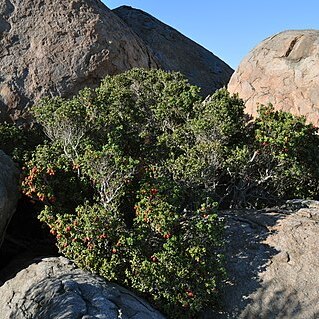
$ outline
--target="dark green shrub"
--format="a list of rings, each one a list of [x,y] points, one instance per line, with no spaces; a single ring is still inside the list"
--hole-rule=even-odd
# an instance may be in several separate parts
[[[11,155],[14,154],[17,147],[18,146],[25,143],[22,130],[12,124],[4,123],[0,125],[0,137],[1,135],[0,144],[0,149],[4,151],[6,153]]]
[[[219,284],[224,276],[222,257],[219,253],[222,246],[222,221],[217,216],[215,206],[202,188],[202,184],[194,183],[190,186],[172,176],[173,161],[185,153],[177,140],[193,133],[188,131],[188,121],[194,117],[194,106],[201,102],[198,89],[190,85],[180,74],[157,71],[132,70],[123,74],[106,78],[98,89],[93,91],[86,89],[70,100],[58,98],[44,100],[33,108],[34,115],[50,139],[48,143],[38,146],[27,166],[23,183],[25,193],[47,204],[39,218],[48,224],[62,253],[73,260],[80,266],[95,272],[108,279],[130,287],[141,293],[173,318],[188,317],[199,312],[202,308],[215,303]]]
[[[22,165],[29,155],[35,148],[39,144],[43,141],[45,137],[41,130],[37,126],[27,129],[19,127],[12,123],[0,123],[0,149],[13,158],[13,160]]]
[[[319,142],[318,129],[311,124],[307,124],[305,117],[295,116],[289,113],[280,111],[275,111],[272,105],[267,106],[261,106],[259,110],[259,117],[255,122],[254,127],[256,144],[259,143],[260,153],[266,156],[271,156],[271,160],[269,164],[268,173],[271,181],[269,186],[271,190],[276,193],[279,198],[297,198],[295,197],[312,198],[318,196],[319,184],[319,164],[317,159],[319,158]]]
[[[217,91],[208,99],[201,103],[194,104],[194,116],[181,128],[168,137],[169,143],[174,145],[178,150],[168,162],[167,166],[176,181],[188,185],[195,197],[203,196],[203,194],[221,203],[227,201],[227,189],[231,179],[228,172],[227,160],[234,148],[243,145],[247,140],[246,118],[244,114],[244,102],[235,95],[231,96],[225,88]],[[200,189],[200,194],[195,190]]]
[[[304,117],[299,117],[283,111],[275,111],[272,105],[265,106],[261,105],[258,110],[259,114],[255,121],[246,127],[247,137],[243,143],[232,149],[226,159],[230,185],[231,201],[233,206],[250,207],[279,204],[281,200],[296,198],[318,198],[319,184],[319,164],[317,160],[319,156],[319,142],[318,129],[311,124],[307,124]]]

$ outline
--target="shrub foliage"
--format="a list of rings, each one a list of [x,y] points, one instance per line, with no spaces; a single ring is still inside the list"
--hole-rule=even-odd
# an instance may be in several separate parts
[[[218,284],[224,276],[221,252],[222,242],[222,220],[217,216],[215,206],[200,181],[187,184],[174,173],[175,162],[182,158],[187,161],[186,146],[188,137],[194,140],[187,126],[195,116],[194,106],[200,103],[198,89],[190,84],[178,73],[169,74],[162,71],[133,70],[123,74],[106,78],[97,90],[85,89],[70,101],[61,98],[45,99],[33,108],[34,115],[48,137],[48,141],[38,146],[26,167],[23,187],[27,195],[44,202],[46,205],[39,218],[49,225],[52,234],[56,237],[60,251],[79,265],[108,279],[130,287],[141,293],[172,317],[188,317],[215,301]],[[180,139],[185,140],[180,146]]]
[[[187,318],[216,303],[219,287],[225,276],[221,252],[223,244],[223,224],[217,213],[216,202],[222,207],[255,207],[275,203],[283,199],[298,197],[316,198],[318,193],[319,170],[318,157],[318,129],[301,118],[276,110],[271,106],[260,106],[258,118],[253,122],[244,113],[244,103],[238,96],[229,94],[226,89],[220,90],[204,101],[200,98],[199,89],[191,85],[178,73],[166,73],[162,71],[134,69],[119,75],[106,77],[96,90],[85,89],[71,99],[55,98],[45,99],[33,108],[33,114],[47,136],[46,140],[37,146],[24,166],[23,192],[46,205],[39,218],[50,227],[52,235],[56,236],[60,251],[80,266],[113,281],[134,289],[145,296],[172,318]]]

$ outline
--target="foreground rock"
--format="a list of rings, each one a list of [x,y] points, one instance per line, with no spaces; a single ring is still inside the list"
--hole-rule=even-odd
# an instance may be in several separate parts
[[[4,152],[0,150],[0,246],[1,246],[5,233],[5,231],[15,211],[17,203],[19,196],[18,187],[19,177],[19,173],[17,168],[9,156],[7,156]]]
[[[222,310],[218,313],[208,313],[205,318],[264,319],[306,319],[319,318],[319,255],[318,251],[319,241],[319,202],[309,201],[292,201],[281,209],[272,209],[260,211],[241,211],[225,213],[227,238],[226,252],[228,273],[230,278],[223,292],[222,301]]]
[[[105,75],[118,73],[134,67],[142,67],[146,68],[157,67],[156,63],[143,42],[127,25],[98,0],[75,0],[69,1],[47,0],[22,0],[18,2],[11,0],[3,0],[0,5],[0,121],[11,119],[17,120],[28,106],[44,95],[57,95],[68,96],[74,94],[84,86],[96,86]]]
[[[299,31],[286,31],[275,35],[264,40],[257,46],[245,57],[232,77],[229,84],[228,89],[233,93],[239,93],[240,97],[246,101],[246,109],[249,114],[256,115],[257,103],[266,104],[271,103],[278,109],[290,112],[296,115],[303,115],[307,117],[308,121],[319,124],[319,71],[318,67],[319,59],[319,31],[315,30],[301,30]]]
[[[117,285],[107,283],[101,279],[94,276],[77,268],[69,261],[63,257],[57,258],[47,258],[39,260],[17,274],[14,278],[7,281],[4,285],[0,287],[0,310],[1,318],[6,318],[23,319],[27,318],[48,319],[69,319],[80,318],[87,319],[91,318],[108,319],[165,319],[160,313],[150,307],[150,305],[127,290]]]
[[[202,94],[206,96],[218,89],[227,85],[232,74],[233,70],[224,62],[212,53],[169,26],[163,23],[152,16],[142,11],[126,6],[122,6],[112,11],[131,27],[134,31],[146,44],[159,63],[161,68],[167,71],[179,71],[187,77],[191,83],[202,88]]]

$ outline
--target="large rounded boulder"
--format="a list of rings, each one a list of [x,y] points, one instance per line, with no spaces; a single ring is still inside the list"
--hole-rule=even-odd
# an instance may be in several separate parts
[[[72,0],[68,1],[48,0],[2,0],[0,6],[0,121],[11,119],[15,120],[20,119],[26,108],[44,95],[52,95],[69,96],[74,94],[85,86],[95,86],[108,74],[114,74],[125,71],[133,67],[142,67],[146,68],[157,67],[156,62],[151,56],[142,40],[116,15],[99,0]]]
[[[239,96],[245,100],[247,112],[256,116],[258,103],[263,104],[272,103],[277,111],[278,109],[290,112],[296,115],[305,115],[308,121],[317,124],[319,123],[319,31],[315,30],[301,30],[297,31],[288,31],[282,32],[266,39],[258,45],[245,57],[232,77],[228,86],[230,93],[239,93]]]

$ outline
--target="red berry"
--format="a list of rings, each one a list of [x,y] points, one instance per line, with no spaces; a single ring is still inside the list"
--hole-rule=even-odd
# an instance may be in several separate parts
[[[189,290],[186,292],[188,297],[191,298],[195,297],[194,296],[194,293],[191,291]]]
[[[69,226],[68,225],[65,229],[66,232],[70,232],[71,231],[71,227]]]
[[[152,188],[150,192],[151,192],[152,195],[156,195],[158,193],[158,189],[154,188]]]
[[[152,262],[158,262],[158,258],[156,256],[152,256],[150,257]]]
[[[55,196],[51,196],[49,199],[49,200],[53,205],[56,201],[56,197]]]
[[[114,247],[112,250],[112,254],[116,254],[117,252],[117,251]]]
[[[47,174],[49,174],[51,176],[55,175],[55,171],[51,168],[48,168],[47,170]]]
[[[38,171],[37,167],[33,167],[31,170],[31,173],[36,174]]]
[[[55,236],[57,234],[56,230],[52,229],[51,228],[50,233]]]

